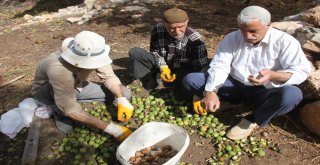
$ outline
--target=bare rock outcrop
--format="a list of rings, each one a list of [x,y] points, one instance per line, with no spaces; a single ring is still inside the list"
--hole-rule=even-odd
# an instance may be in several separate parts
[[[302,89],[302,91],[305,99],[318,100],[308,104],[299,110],[302,123],[312,132],[319,136],[320,136],[320,1],[315,1],[314,6],[310,9],[304,11],[295,15],[286,17],[284,18],[285,22],[275,23],[271,25],[290,34],[296,38],[300,42],[303,49],[307,57],[313,65],[313,69],[307,80],[303,83],[298,86]]]
[[[317,6],[313,8],[309,9],[305,11],[301,14],[301,20],[308,23],[312,24],[316,27],[319,28],[320,26],[320,5],[318,6]]]
[[[319,136],[320,136],[320,101],[317,101],[306,105],[302,108],[299,111],[301,120],[306,127],[312,132]]]

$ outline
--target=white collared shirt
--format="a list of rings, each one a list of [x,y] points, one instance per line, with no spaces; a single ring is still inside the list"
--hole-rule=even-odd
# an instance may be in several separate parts
[[[305,81],[311,71],[311,66],[302,50],[300,43],[295,38],[288,34],[274,28],[270,27],[265,36],[259,44],[255,45],[245,42],[240,30],[238,30],[227,35],[220,43],[216,53],[213,58],[210,64],[210,69],[208,70],[209,76],[205,87],[205,91],[216,91],[223,85],[229,74],[230,76],[246,85],[252,85],[247,79],[249,75],[257,76],[262,69],[269,69],[273,71],[293,73],[289,80],[282,84],[278,84],[269,80],[263,84],[267,88],[275,88],[287,85],[296,85]]]

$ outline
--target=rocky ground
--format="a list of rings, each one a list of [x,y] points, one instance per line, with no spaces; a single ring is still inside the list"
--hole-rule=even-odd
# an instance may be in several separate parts
[[[22,75],[22,78],[0,88],[0,113],[2,114],[15,107],[25,98],[30,96],[30,85],[33,78],[36,65],[40,60],[61,46],[61,42],[68,36],[72,36],[83,30],[94,31],[104,36],[111,47],[110,55],[113,60],[113,65],[115,72],[124,84],[128,85],[131,81],[130,75],[128,71],[128,50],[134,46],[148,49],[150,33],[153,24],[160,19],[161,14],[164,10],[177,4],[188,12],[190,17],[190,26],[199,31],[204,37],[211,58],[218,43],[224,35],[237,28],[236,15],[243,7],[250,5],[260,5],[265,7],[271,12],[273,21],[279,21],[284,17],[298,13],[307,7],[311,0],[260,0],[254,1],[246,0],[242,1],[218,0],[189,0],[166,1],[151,3],[144,1],[128,2],[124,4],[115,6],[109,12],[99,15],[80,25],[68,23],[65,19],[55,18],[47,22],[38,22],[30,24],[22,17],[26,14],[33,16],[54,12],[69,5],[85,6],[76,0],[67,2],[61,1],[49,2],[41,1],[26,1],[1,1],[0,5],[0,74],[0,82],[6,82]],[[282,151],[265,148],[266,156],[252,158],[248,155],[243,156],[239,163],[240,164],[320,164],[320,153],[319,138],[310,133],[301,123],[296,110],[287,116],[278,118],[272,121],[268,127],[258,130],[253,134],[258,138],[264,138],[277,145]],[[211,138],[205,138],[194,132],[191,136],[190,146],[180,161],[195,164],[208,164],[208,160],[217,154],[216,147],[213,143]],[[0,164],[20,164],[28,129],[24,129],[16,138],[12,139],[2,136],[0,142]],[[49,149],[45,147],[65,137],[55,129],[52,119],[45,119],[43,125],[40,140],[39,155],[46,155]],[[236,106],[226,106],[216,115],[225,126],[229,126],[238,122],[242,116],[247,114],[248,107]],[[149,11],[133,11],[123,10],[128,6],[139,6],[149,9]],[[39,159],[37,164],[56,164],[51,161]],[[120,162],[112,161],[115,165]]]

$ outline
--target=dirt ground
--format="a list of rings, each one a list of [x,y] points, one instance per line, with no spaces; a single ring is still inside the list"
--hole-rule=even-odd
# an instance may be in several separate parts
[[[306,8],[312,1],[308,0],[258,0],[254,1],[246,0],[241,1],[221,0],[189,0],[165,1],[165,3],[152,4],[144,5],[152,10],[139,19],[131,19],[132,12],[124,13],[120,12],[121,6],[114,9],[112,16],[104,17],[98,17],[82,25],[71,24],[61,20],[56,20],[52,22],[30,26],[11,32],[5,27],[23,22],[22,16],[27,13],[34,15],[44,12],[55,11],[61,6],[74,5],[82,2],[72,1],[61,3],[59,5],[47,3],[31,1],[16,1],[0,6],[0,28],[2,33],[0,37],[0,82],[11,80],[22,75],[26,76],[0,89],[0,115],[13,108],[25,98],[30,97],[30,85],[34,75],[36,64],[51,52],[56,50],[61,46],[61,42],[68,36],[73,36],[77,33],[84,30],[94,31],[104,36],[111,47],[110,55],[113,60],[113,65],[115,72],[124,84],[128,85],[131,81],[130,75],[128,71],[128,50],[134,46],[148,49],[150,33],[153,24],[158,20],[165,9],[172,7],[174,2],[189,13],[190,19],[190,26],[196,29],[204,36],[209,53],[211,58],[218,43],[224,35],[237,28],[236,15],[243,7],[250,5],[258,5],[266,7],[271,13],[273,22],[280,20],[285,16],[296,14]],[[256,131],[255,135],[259,137],[265,136],[280,146],[282,153],[266,149],[266,156],[261,158],[244,157],[239,164],[259,164],[263,165],[276,164],[320,164],[320,153],[319,138],[310,133],[300,122],[296,110],[287,116],[274,119],[268,127]],[[11,140],[2,135],[0,142],[0,164],[20,164],[28,129],[24,129],[17,137]],[[210,139],[205,139],[192,133],[190,146],[180,161],[196,164],[207,164],[206,161],[214,152]],[[241,119],[234,114],[245,111],[243,107],[227,107],[216,115],[228,124],[235,124]],[[42,129],[42,140],[53,136],[57,139],[62,137],[53,126],[52,119],[48,119],[43,121],[46,127]],[[40,141],[40,145],[42,149],[47,145]],[[196,145],[199,141],[204,145]],[[37,164],[51,164],[41,162]],[[50,8],[44,5],[55,6]]]

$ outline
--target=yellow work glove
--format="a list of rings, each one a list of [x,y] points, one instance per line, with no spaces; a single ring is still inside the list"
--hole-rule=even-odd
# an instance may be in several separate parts
[[[194,112],[198,114],[202,114],[207,113],[206,109],[202,107],[201,102],[201,98],[197,97],[199,96],[194,95],[193,100],[193,108]]]
[[[176,75],[174,74],[171,75],[171,72],[168,66],[164,65],[166,66],[162,66],[160,69],[161,75],[162,80],[166,82],[172,82],[176,79]]]
[[[124,97],[119,97],[121,98],[117,98],[117,106],[118,110],[117,115],[117,119],[122,122],[126,122],[127,121],[132,117],[134,108],[132,104]]]
[[[115,124],[111,122],[104,130],[104,132],[106,132],[110,134],[111,135],[112,135],[120,142],[124,141],[128,136],[132,134],[132,132],[129,128],[119,125]]]

